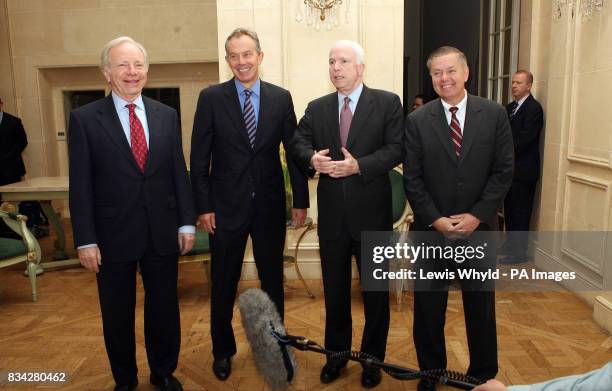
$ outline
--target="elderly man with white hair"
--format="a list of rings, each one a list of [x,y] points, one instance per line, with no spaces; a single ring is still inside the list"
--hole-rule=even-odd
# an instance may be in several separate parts
[[[87,269],[96,273],[106,349],[117,391],[131,391],[138,385],[136,358],[135,319],[137,266],[144,286],[144,333],[151,383],[162,391],[179,391],[183,388],[173,374],[177,366],[180,346],[180,322],[177,290],[178,254],[190,252],[195,238],[195,216],[192,194],[183,153],[177,111],[167,106],[141,95],[147,79],[148,62],[145,48],[130,37],[119,37],[106,44],[101,55],[101,70],[112,91],[107,97],[76,109],[70,114],[69,133],[70,169],[70,208],[74,238],[81,264]]]
[[[351,259],[354,254],[361,274],[361,231],[392,231],[392,207],[391,188],[388,173],[403,160],[403,116],[399,97],[393,93],[369,88],[363,84],[364,64],[364,51],[357,42],[343,40],[335,43],[329,53],[329,77],[337,91],[310,102],[299,124],[293,143],[296,153],[295,159],[302,169],[312,175],[319,171],[318,200],[318,229],[326,311],[325,348],[334,351],[351,350],[352,327],[351,308]],[[360,350],[379,359],[384,360],[389,324],[388,291],[363,291],[365,325]],[[328,361],[322,369],[320,378],[323,383],[329,383],[337,379],[346,361],[331,360],[328,356]],[[381,382],[381,374],[379,369],[364,368],[361,381],[364,388],[373,388]]]

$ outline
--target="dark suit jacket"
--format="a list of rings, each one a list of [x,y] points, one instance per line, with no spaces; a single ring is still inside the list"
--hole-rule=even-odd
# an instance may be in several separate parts
[[[278,227],[284,231],[286,218],[284,181],[279,152],[281,141],[287,151],[296,127],[296,119],[291,96],[289,91],[261,80],[259,117],[254,148],[250,146],[234,79],[206,88],[200,94],[194,120],[191,150],[191,174],[197,214],[214,212],[217,227],[231,230],[239,228],[248,219],[254,193],[255,207],[266,214],[265,224],[269,227]],[[307,179],[296,166],[288,153],[287,161],[293,193],[293,207],[298,208],[307,208],[309,204]]]
[[[338,237],[345,217],[353,240],[360,241],[362,231],[392,230],[392,209],[391,188],[388,172],[401,162],[403,157],[403,119],[401,103],[397,95],[386,91],[371,89],[364,85],[353,116],[347,142],[347,149],[358,162],[361,174],[335,179],[325,174],[320,175],[317,194],[318,208],[318,234],[323,239],[332,240]],[[297,162],[304,171],[314,176],[314,172],[310,166],[310,160],[315,151],[329,149],[332,160],[343,160],[339,131],[338,95],[334,92],[310,102],[299,124],[293,144],[297,154]]]
[[[540,174],[540,164],[539,141],[540,134],[543,127],[543,111],[539,102],[530,94],[519,108],[515,115],[511,118],[510,123],[512,130],[514,145],[515,161],[514,180],[533,181],[538,181]],[[510,103],[506,108],[509,117],[510,115]]]
[[[71,112],[69,126],[70,180],[69,195],[71,216],[76,247],[97,242],[104,261],[133,261],[142,257],[147,245],[152,246],[159,255],[170,255],[178,252],[178,227],[185,225],[195,225],[195,218],[191,189],[183,155],[180,130],[176,110],[151,99],[143,97],[149,130],[149,151],[144,174],[140,171],[124,133],[111,96],[81,107]]]
[[[28,143],[24,128],[20,119],[5,112],[4,111],[2,121],[0,124],[0,185],[10,183],[24,175],[26,171],[23,160],[21,155]]]
[[[513,149],[511,129],[504,108],[495,102],[472,95],[468,95],[461,153],[457,160],[451,138],[450,131],[440,98],[432,101],[410,114],[406,120],[404,178],[405,192],[415,214],[414,229],[426,229],[438,218],[466,212],[471,213],[491,228],[496,227],[496,212],[511,184],[513,167]]]

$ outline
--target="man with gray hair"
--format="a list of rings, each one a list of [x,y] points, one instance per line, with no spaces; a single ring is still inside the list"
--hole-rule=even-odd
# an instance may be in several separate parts
[[[415,214],[412,230],[427,232],[423,236],[427,246],[463,245],[457,239],[468,239],[484,231],[495,230],[498,210],[512,181],[513,157],[512,134],[504,108],[495,102],[468,94],[464,86],[470,75],[465,53],[454,47],[444,46],[432,51],[427,62],[434,89],[440,98],[432,101],[409,114],[406,120],[404,175],[405,192]],[[495,292],[488,282],[460,279],[470,360],[467,374],[485,381],[496,376],[498,369],[495,312]],[[414,291],[414,318],[413,335],[420,370],[445,369],[447,364],[444,329],[450,279],[438,278],[416,280]],[[459,263],[439,257],[415,262],[417,269],[424,274],[437,275],[463,267],[475,270],[495,258],[488,253],[484,260],[476,263]],[[437,384],[423,377],[417,387],[418,391],[434,391]]]
[[[21,154],[28,144],[27,137],[21,119],[3,111],[4,100],[0,97],[0,186],[9,184],[21,181],[26,172],[24,162]]]
[[[231,80],[204,89],[200,94],[195,115],[192,137],[191,173],[197,213],[202,227],[210,234],[212,255],[211,270],[211,329],[213,356],[213,372],[219,380],[225,380],[231,375],[231,357],[238,352],[232,326],[233,309],[248,237],[252,239],[253,253],[262,289],[270,296],[282,317],[284,312],[283,269],[283,255],[286,227],[285,189],[279,150],[281,141],[287,153],[287,164],[293,192],[292,225],[298,227],[303,224],[309,204],[307,177],[299,171],[293,161],[289,143],[297,126],[291,94],[286,90],[260,79],[259,68],[264,56],[256,32],[238,27],[228,37],[225,44],[226,61],[235,76]]]
[[[393,93],[369,88],[363,84],[364,51],[357,42],[344,40],[336,42],[329,52],[329,77],[337,91],[310,102],[300,122],[293,143],[297,154],[296,160],[303,170],[312,176],[319,171],[318,200],[318,229],[326,311],[325,348],[334,351],[351,350],[352,330],[351,305],[351,259],[354,254],[358,268],[364,279],[361,262],[361,231],[391,231],[393,226],[391,187],[388,173],[403,159],[403,115],[399,97]],[[388,291],[370,291],[362,290],[365,324],[360,351],[384,360],[389,323]],[[347,361],[328,360],[319,375],[322,383],[330,383],[338,378]],[[381,374],[379,369],[364,368],[361,380],[363,388],[373,388],[381,382]]]
[[[69,126],[70,182],[69,198],[74,239],[80,261],[85,268],[96,273],[102,317],[105,343],[117,391],[131,391],[138,385],[135,346],[136,271],[139,267],[145,291],[144,332],[151,383],[162,391],[179,391],[183,388],[173,374],[177,367],[180,345],[180,323],[177,291],[178,255],[189,253],[195,238],[195,218],[192,195],[182,149],[181,134],[176,110],[141,95],[147,79],[148,63],[146,50],[130,37],[119,37],[106,44],[101,54],[101,69],[112,90],[109,96],[76,109],[71,113]]]

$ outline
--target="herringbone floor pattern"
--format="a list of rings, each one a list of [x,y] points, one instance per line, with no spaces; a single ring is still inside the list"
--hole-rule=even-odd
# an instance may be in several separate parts
[[[8,389],[113,390],[113,382],[104,348],[94,275],[81,268],[50,271],[39,277],[39,302],[30,302],[29,284],[20,267],[0,270],[0,371],[67,371],[70,381],[62,386],[0,385]],[[497,296],[497,314],[500,372],[498,378],[508,383],[519,384],[541,381],[553,377],[584,372],[601,366],[612,358],[612,337],[599,328],[592,320],[592,309],[570,293],[500,292]],[[202,265],[193,263],[180,265],[179,286],[182,329],[182,349],[177,375],[187,390],[269,390],[256,370],[251,352],[241,327],[238,309],[235,310],[234,326],[238,343],[238,354],[234,357],[232,377],[226,382],[218,382],[210,370],[212,362],[209,319],[209,301]],[[322,298],[322,287],[319,281],[308,281],[317,299],[310,299],[298,285],[286,294],[286,327],[291,334],[305,336],[322,344],[324,339],[324,304]],[[310,352],[296,352],[300,370],[291,390],[360,390],[361,368],[352,362],[338,381],[328,385],[321,384],[318,379],[324,356]],[[391,324],[386,361],[413,368],[417,366],[411,332],[412,317],[411,296],[406,293],[401,308],[392,304]],[[465,371],[469,362],[460,293],[452,292],[449,300],[446,329],[449,369]],[[143,304],[142,285],[139,281],[137,319],[137,348],[140,390],[154,390],[149,384],[143,330]],[[363,312],[356,282],[353,287],[354,347],[358,347],[363,325]],[[385,376],[377,391],[416,390],[416,381],[401,382]],[[244,281],[240,286],[240,292],[258,284]]]

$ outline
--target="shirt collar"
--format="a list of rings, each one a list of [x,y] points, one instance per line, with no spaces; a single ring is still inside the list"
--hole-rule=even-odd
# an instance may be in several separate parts
[[[255,96],[259,97],[260,95],[260,87],[261,85],[259,77],[250,89],[253,93]],[[234,78],[234,82],[239,96],[243,94],[243,93],[246,88],[238,79]]]
[[[525,101],[531,94],[529,92],[528,94],[524,96],[524,97],[517,101],[518,106],[522,105]]]
[[[443,107],[445,112],[448,112],[451,107],[457,107],[459,112],[460,111],[464,111],[467,103],[467,97],[468,95],[464,88],[464,96],[462,100],[456,105],[451,105],[442,99],[441,100]]]
[[[121,110],[126,109],[126,105],[131,104],[129,103],[134,103],[138,109],[145,111],[144,103],[142,97],[142,95],[139,95],[133,102],[129,102],[125,100],[119,96],[113,91],[111,94],[115,107],[118,112]]]
[[[363,89],[363,83],[360,83],[350,94],[346,95],[342,94],[343,93],[338,92],[338,98],[339,104],[344,104],[344,98],[348,96],[351,102],[355,103],[355,105],[358,101]]]

